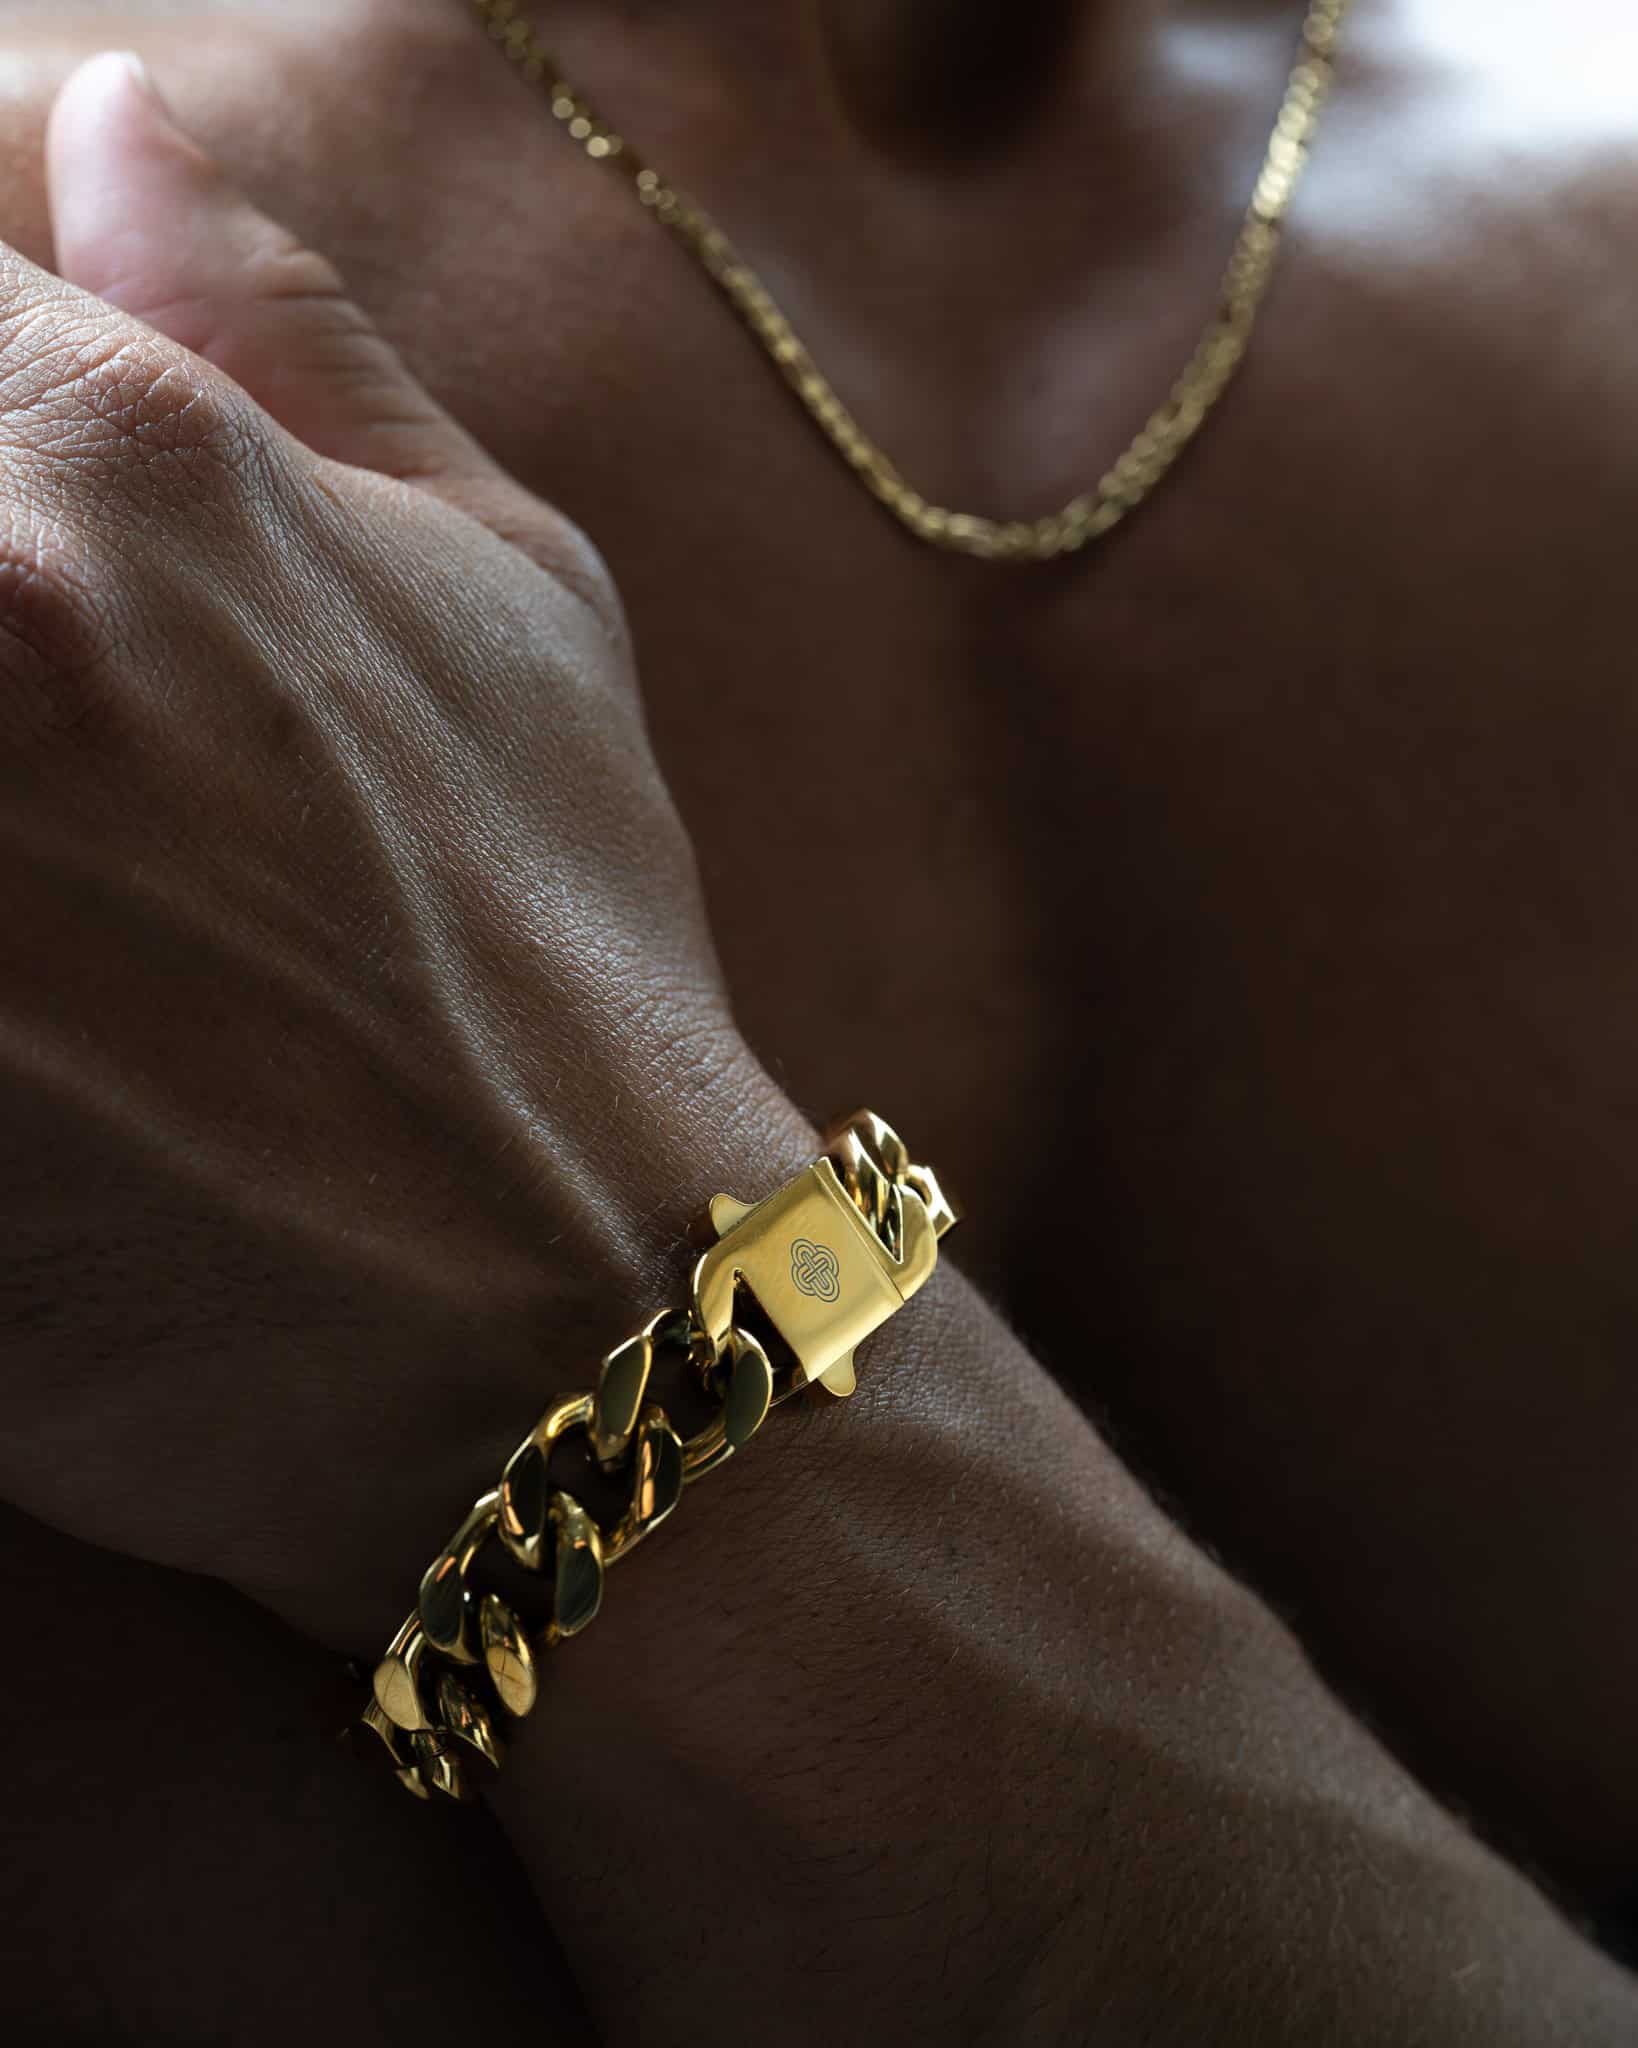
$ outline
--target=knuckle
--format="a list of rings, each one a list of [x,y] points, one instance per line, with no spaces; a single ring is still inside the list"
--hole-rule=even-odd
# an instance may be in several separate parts
[[[593,541],[572,519],[510,479],[498,474],[462,479],[453,485],[435,478],[433,495],[463,511],[548,576],[563,595],[573,600],[593,635],[622,657],[630,655],[630,635],[624,607],[607,560]],[[402,485],[411,492],[414,503],[415,484]]]
[[[57,531],[13,517],[0,529],[0,676],[5,679],[4,727],[38,733],[77,725],[96,711],[106,694],[105,684],[119,640],[116,602],[92,556],[68,543]]]
[[[26,371],[9,377],[3,397],[10,454],[42,487],[45,475],[59,492],[67,478],[81,477],[100,487],[111,474],[147,473],[154,481],[185,470],[190,486],[241,479],[260,465],[260,438],[253,409],[236,389],[197,358],[113,316],[102,322],[51,325],[31,338]],[[14,335],[9,353],[16,359],[19,341]]]
[[[94,439],[102,439],[115,459],[176,460],[193,470],[234,477],[243,471],[249,451],[245,410],[225,381],[204,372],[202,365],[144,337],[132,336],[88,352],[69,392],[70,403]]]
[[[608,563],[600,549],[579,526],[563,515],[548,510],[544,515],[538,538],[531,552],[552,577],[586,610],[595,626],[612,646],[624,652],[629,646],[629,631],[624,608]]]

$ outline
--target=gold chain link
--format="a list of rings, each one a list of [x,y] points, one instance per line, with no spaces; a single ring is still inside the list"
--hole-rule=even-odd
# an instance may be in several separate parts
[[[587,155],[625,176],[642,204],[685,245],[764,349],[817,427],[856,478],[912,535],[930,545],[991,560],[1038,562],[1073,553],[1110,531],[1152,492],[1199,430],[1243,360],[1276,260],[1283,223],[1332,81],[1335,48],[1351,0],[1314,0],[1303,23],[1300,47],[1256,186],[1221,283],[1218,307],[1169,394],[1093,488],[1052,513],[1031,521],[1004,521],[939,506],[908,483],[882,448],[865,433],[817,365],[766,287],[704,210],[648,166],[567,81],[514,0],[470,0],[491,37],[524,75],[547,95],[553,116]]]
[[[542,1653],[581,1631],[600,1611],[604,1572],[670,1515],[686,1484],[716,1469],[750,1440],[775,1404],[813,1384],[850,1393],[853,1348],[922,1285],[936,1262],[938,1241],[959,1216],[931,1170],[913,1163],[897,1134],[871,1111],[860,1111],[827,1129],[824,1155],[778,1194],[754,1205],[717,1195],[702,1230],[716,1240],[696,1264],[688,1308],[663,1311],[603,1359],[595,1389],[555,1401],[509,1459],[496,1488],[482,1495],[422,1578],[418,1600],[378,1666],[357,1733],[366,1752],[385,1759],[414,1796],[471,1800],[478,1779],[502,1765],[504,1725],[531,1712],[539,1693]],[[554,1450],[579,1438],[589,1482],[618,1503],[602,1521],[550,1471]],[[678,1396],[708,1418],[685,1439],[665,1407],[650,1397],[657,1367],[678,1366]]]

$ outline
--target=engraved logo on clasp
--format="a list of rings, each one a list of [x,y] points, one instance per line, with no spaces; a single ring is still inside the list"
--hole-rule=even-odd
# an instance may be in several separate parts
[[[800,1293],[828,1303],[834,1303],[840,1296],[840,1271],[837,1256],[829,1247],[807,1238],[800,1238],[793,1241],[791,1253],[791,1275],[793,1283]]]

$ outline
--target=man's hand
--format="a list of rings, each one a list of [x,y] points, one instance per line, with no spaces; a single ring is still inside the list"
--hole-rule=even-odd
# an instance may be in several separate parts
[[[0,941],[0,1193],[10,1225],[0,1296],[7,1408],[0,1491],[76,1534],[167,1563],[221,1572],[311,1630],[371,1651],[442,1526],[554,1388],[581,1382],[633,1312],[708,1160],[796,1124],[732,1030],[682,830],[649,753],[617,601],[589,544],[506,478],[422,391],[317,257],[253,209],[170,123],[134,66],[116,55],[85,66],[57,103],[48,146],[59,266],[71,285],[0,249],[0,811],[9,875]]]

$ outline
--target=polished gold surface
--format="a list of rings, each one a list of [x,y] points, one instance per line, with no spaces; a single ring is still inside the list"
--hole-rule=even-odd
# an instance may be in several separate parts
[[[847,1195],[830,1158],[822,1158],[797,1179],[749,1211],[696,1263],[692,1286],[701,1326],[714,1348],[721,1348],[733,1323],[736,1290],[748,1288],[794,1357],[807,1384],[822,1380],[836,1366],[850,1366],[854,1348],[925,1282],[937,1260],[937,1235],[920,1195],[895,1187],[894,1238],[887,1241]]]
[[[499,1702],[512,1717],[521,1718],[533,1709],[539,1691],[534,1653],[520,1619],[499,1595],[487,1592],[480,1601],[480,1630],[485,1666]]]
[[[364,1711],[358,1726],[368,1736],[378,1740],[394,1767],[403,1770],[413,1765],[413,1757],[403,1731],[397,1728],[376,1700],[372,1699]],[[368,1751],[368,1741],[360,1743],[361,1749]]]
[[[447,1656],[463,1663],[476,1663],[480,1656],[477,1628],[476,1603],[466,1579],[474,1557],[500,1519],[501,1496],[498,1490],[479,1498],[448,1546],[423,1577],[416,1608],[426,1639]]]
[[[641,1412],[653,1362],[653,1335],[651,1326],[607,1355],[600,1369],[589,1432],[593,1451],[604,1471],[613,1469],[624,1456]]]
[[[416,1770],[423,1786],[461,1803],[468,1803],[475,1797],[472,1784],[455,1750],[444,1732],[420,1731],[410,1738],[416,1761]]]
[[[578,1394],[551,1407],[507,1463],[501,1479],[499,1531],[503,1543],[521,1565],[532,1571],[544,1570],[550,1523],[550,1486],[546,1466],[552,1445],[573,1429],[585,1427],[595,1416],[595,1396]]]
[[[1299,50],[1252,197],[1221,280],[1216,310],[1168,395],[1092,488],[1043,518],[1011,521],[946,509],[912,486],[842,402],[762,282],[704,210],[643,162],[627,139],[607,126],[564,76],[515,0],[470,0],[491,37],[528,81],[545,93],[552,116],[587,155],[627,179],[640,203],[686,247],[762,347],[814,424],[860,483],[916,538],[936,547],[998,561],[1043,561],[1075,552],[1113,529],[1154,490],[1204,423],[1243,361],[1277,258],[1283,225],[1332,82],[1335,51],[1351,0],[1314,0],[1302,24]]]
[[[604,1541],[596,1523],[576,1499],[560,1490],[552,1497],[550,1516],[554,1533],[554,1587],[552,1617],[544,1634],[548,1648],[583,1629],[598,1613],[602,1599],[604,1575]]]
[[[503,1753],[489,1710],[453,1671],[440,1675],[435,1694],[441,1728],[458,1744],[495,1770],[500,1768]]]
[[[610,1564],[625,1554],[668,1517],[680,1498],[684,1476],[682,1442],[659,1406],[651,1404],[645,1411],[633,1436],[629,1458],[630,1505],[603,1542],[604,1560]]]
[[[555,1401],[509,1459],[498,1487],[480,1497],[422,1578],[417,1604],[376,1669],[360,1738],[416,1796],[467,1800],[503,1756],[502,1723],[530,1713],[539,1697],[539,1658],[588,1625],[601,1609],[605,1570],[653,1532],[674,1510],[685,1486],[735,1455],[761,1428],[773,1404],[815,1384],[850,1393],[855,1347],[914,1294],[935,1269],[938,1240],[959,1216],[930,1169],[913,1162],[890,1126],[864,1110],[826,1131],[826,1153],[777,1192],[753,1204],[718,1195],[707,1212],[717,1239],[696,1262],[687,1307],[663,1311],[604,1358],[595,1390]],[[559,1445],[602,1468],[625,1499],[607,1528],[550,1474]],[[715,1413],[686,1443],[651,1392],[658,1359],[683,1366]],[[540,1584],[547,1614],[529,1626],[483,1575],[491,1542]],[[781,1364],[742,1319],[753,1306],[777,1335]]]
[[[688,1484],[714,1469],[750,1440],[765,1420],[774,1399],[774,1375],[771,1363],[761,1344],[746,1331],[730,1328],[717,1366],[707,1375],[708,1389],[719,1395],[719,1412],[710,1424],[683,1445],[684,1481]],[[737,1205],[745,1214],[751,1205]]]
[[[426,1729],[432,1724],[420,1688],[420,1671],[428,1646],[420,1628],[418,1616],[413,1615],[403,1624],[373,1677],[375,1703],[395,1726],[407,1732]]]

